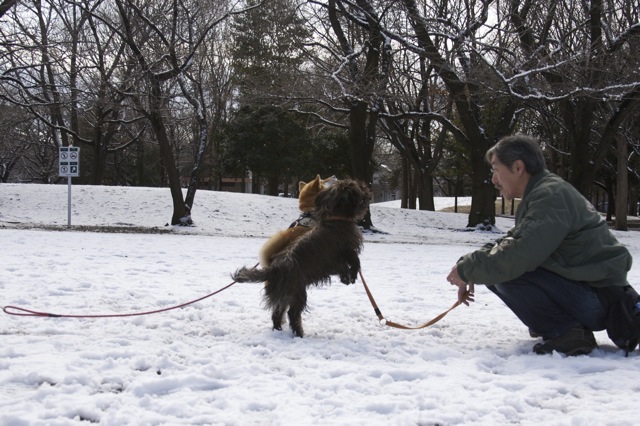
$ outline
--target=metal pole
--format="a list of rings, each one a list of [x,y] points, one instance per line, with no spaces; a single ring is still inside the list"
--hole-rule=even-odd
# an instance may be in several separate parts
[[[68,227],[71,227],[71,183],[72,179],[69,175],[68,177]]]

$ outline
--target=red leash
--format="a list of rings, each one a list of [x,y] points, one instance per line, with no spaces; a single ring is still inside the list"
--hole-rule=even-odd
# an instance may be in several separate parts
[[[130,317],[146,315],[164,312],[184,307],[208,298],[225,290],[235,284],[235,281],[219,289],[212,293],[192,301],[175,306],[151,311],[135,313],[121,314],[110,314],[88,315],[58,314],[49,313],[36,311],[14,306],[7,306],[3,307],[3,312],[9,315],[20,316],[64,318],[103,318],[126,317]]]

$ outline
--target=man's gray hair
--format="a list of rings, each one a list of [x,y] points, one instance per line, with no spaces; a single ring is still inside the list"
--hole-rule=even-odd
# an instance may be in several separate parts
[[[495,155],[498,161],[511,169],[514,162],[518,160],[522,160],[526,170],[530,175],[534,175],[541,171],[546,169],[546,165],[542,150],[537,139],[523,134],[518,134],[510,136],[504,137],[488,150],[485,156],[486,162],[491,163],[492,157]]]

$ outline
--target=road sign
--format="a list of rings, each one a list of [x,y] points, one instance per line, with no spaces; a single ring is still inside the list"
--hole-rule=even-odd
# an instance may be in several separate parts
[[[79,177],[80,153],[80,147],[66,146],[68,147],[59,147],[59,176],[64,177]]]
[[[59,147],[59,177],[67,177],[68,189],[68,226],[71,227],[71,178],[79,176],[80,152],[80,148],[71,146]]]

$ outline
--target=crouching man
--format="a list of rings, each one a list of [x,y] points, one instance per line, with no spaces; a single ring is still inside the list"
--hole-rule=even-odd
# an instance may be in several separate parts
[[[506,199],[522,198],[515,217],[515,225],[504,238],[462,257],[447,276],[449,283],[458,286],[458,299],[468,304],[472,299],[474,283],[487,285],[528,328],[532,337],[541,337],[542,341],[532,346],[536,354],[548,354],[554,351],[568,355],[588,354],[597,347],[593,331],[605,330],[607,310],[598,296],[599,289],[612,286],[620,287],[637,295],[627,282],[627,272],[631,269],[632,259],[627,249],[616,240],[603,219],[586,199],[570,184],[547,170],[542,151],[537,140],[522,134],[503,138],[485,154],[493,169],[492,182]]]

